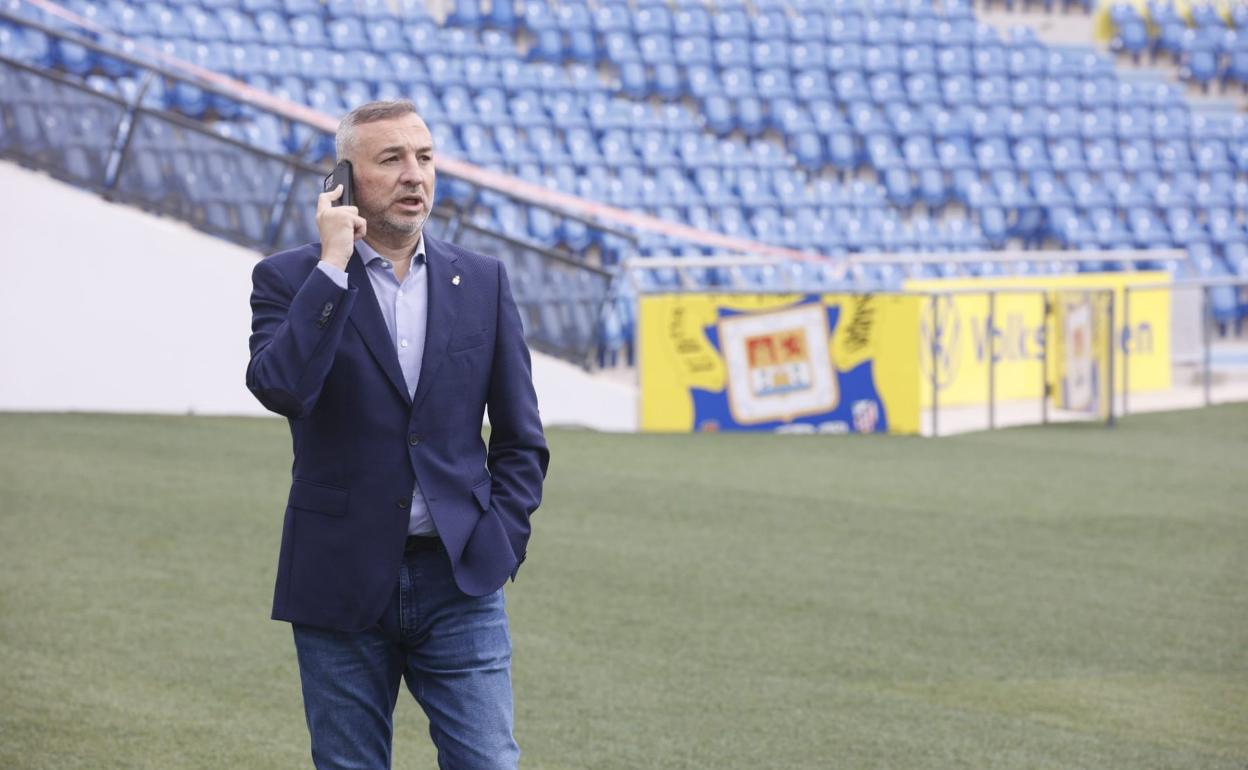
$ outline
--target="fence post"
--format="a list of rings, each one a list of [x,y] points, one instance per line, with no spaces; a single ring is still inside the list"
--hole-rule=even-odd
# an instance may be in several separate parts
[[[1131,359],[1129,347],[1125,344],[1126,336],[1119,335],[1116,328],[1112,324],[1112,315],[1111,318],[1111,339],[1116,348],[1119,339],[1123,340],[1122,350],[1123,366],[1122,389],[1122,414],[1125,418],[1129,413],[1129,374]],[[1123,287],[1124,299],[1123,313],[1124,319],[1123,329],[1128,333],[1131,328],[1130,319],[1130,302],[1132,290],[1132,286],[1126,285]]]
[[[1048,408],[1049,386],[1048,376],[1050,323],[1053,307],[1047,290],[1041,293],[1043,305],[1042,314],[1042,329],[1041,382],[1041,408],[1042,424],[1048,425],[1049,420]]]
[[[988,295],[989,308],[988,306],[987,343],[988,371],[988,410],[989,430],[995,429],[995,306],[996,290],[989,290]]]
[[[932,437],[938,437],[938,391],[939,387],[938,376],[939,369],[937,360],[939,336],[937,325],[938,321],[938,295],[934,292],[931,296],[931,313],[932,319],[929,329],[929,344],[932,394],[931,398],[932,420]]]
[[[1203,305],[1202,309],[1203,329],[1203,389],[1204,403],[1206,407],[1212,405],[1211,392],[1212,368],[1211,357],[1212,331],[1213,324],[1211,296],[1211,289],[1210,285],[1203,285],[1202,289]]]
[[[1116,328],[1114,322],[1115,296],[1113,288],[1106,290],[1108,297],[1108,306],[1107,310],[1108,318],[1107,350],[1108,404],[1106,427],[1113,427],[1115,423],[1115,405],[1114,398],[1116,351]],[[1124,356],[1124,379],[1126,360]]]

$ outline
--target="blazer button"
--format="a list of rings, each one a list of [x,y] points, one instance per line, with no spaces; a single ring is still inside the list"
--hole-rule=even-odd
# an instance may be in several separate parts
[[[414,447],[421,443],[421,439],[419,435],[413,433],[409,435],[409,444]]]
[[[333,302],[327,302],[322,309],[321,316],[325,318],[328,318],[332,312],[333,308]]]
[[[407,509],[411,506],[411,502],[409,498],[403,498],[398,501],[398,507],[401,509]]]

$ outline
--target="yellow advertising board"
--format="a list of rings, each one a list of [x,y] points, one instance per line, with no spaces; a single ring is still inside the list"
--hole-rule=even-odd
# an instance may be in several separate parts
[[[805,433],[891,432],[916,434],[919,429],[918,315],[922,299],[914,296],[829,294],[749,295],[731,294],[644,295],[639,302],[639,369],[642,430],[674,432],[741,430]]]
[[[1039,399],[1047,381],[1056,392],[1061,373],[1051,345],[1046,356],[1046,346],[1058,332],[1056,314],[1045,315],[1046,307],[1052,307],[1058,292],[1104,289],[1113,290],[1114,381],[1120,390],[1125,354],[1129,352],[1131,392],[1167,389],[1171,386],[1171,293],[1169,289],[1138,289],[1131,291],[1129,328],[1124,322],[1124,288],[1169,283],[1169,275],[1161,272],[1135,272],[970,279],[910,280],[903,286],[907,292],[933,292],[934,298],[924,300],[919,315],[922,371],[921,406],[931,406],[931,383],[934,373],[940,405],[974,405],[988,401],[990,355],[996,366],[992,376],[997,400]],[[990,294],[999,291],[992,300],[990,323]]]

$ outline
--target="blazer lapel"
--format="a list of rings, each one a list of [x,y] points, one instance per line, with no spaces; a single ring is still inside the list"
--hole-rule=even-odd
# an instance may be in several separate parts
[[[410,403],[410,397],[393,342],[387,328],[363,260],[356,250],[349,261],[347,269],[350,285],[358,288],[359,296],[350,314],[350,320],[354,324],[372,355],[404,400]]]
[[[445,360],[452,331],[459,307],[456,284],[452,282],[455,275],[456,256],[442,247],[438,241],[426,236],[425,241],[428,302],[426,337],[420,376],[413,401],[413,408],[418,409],[432,387],[439,369]]]

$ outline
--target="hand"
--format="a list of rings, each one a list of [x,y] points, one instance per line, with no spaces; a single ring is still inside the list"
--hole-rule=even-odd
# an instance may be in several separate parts
[[[333,202],[342,196],[343,187],[340,183],[332,190],[318,195],[316,221],[321,243],[321,259],[345,271],[354,249],[354,242],[365,237],[368,222],[359,216],[357,206],[333,206]]]

